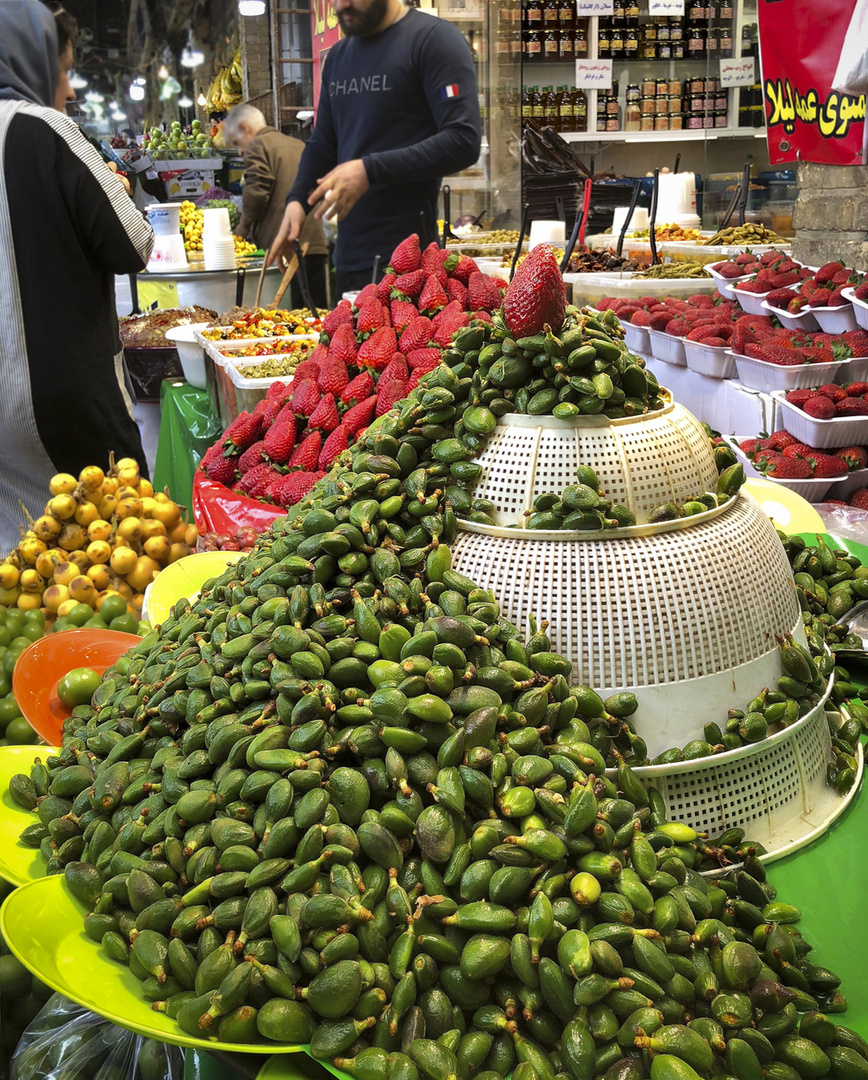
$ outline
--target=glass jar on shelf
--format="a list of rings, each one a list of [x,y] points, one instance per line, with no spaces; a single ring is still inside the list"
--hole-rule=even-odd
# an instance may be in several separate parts
[[[636,132],[640,131],[641,112],[638,101],[628,101],[624,110],[624,131],[629,132]]]

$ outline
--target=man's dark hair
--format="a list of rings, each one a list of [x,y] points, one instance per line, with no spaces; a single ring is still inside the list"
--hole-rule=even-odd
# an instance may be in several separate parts
[[[58,40],[58,56],[62,55],[70,44],[74,44],[78,34],[78,23],[74,16],[67,12],[60,3],[50,2],[46,4],[54,14]]]

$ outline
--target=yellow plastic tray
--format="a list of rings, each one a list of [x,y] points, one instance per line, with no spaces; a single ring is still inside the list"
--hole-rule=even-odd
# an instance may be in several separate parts
[[[0,748],[0,877],[19,887],[45,876],[45,863],[38,849],[31,849],[19,843],[19,835],[24,828],[38,820],[36,815],[23,809],[11,798],[8,789],[10,779],[17,773],[28,773],[37,758],[44,759],[57,751],[51,747],[26,745]]]
[[[153,627],[161,624],[168,616],[172,607],[179,599],[195,597],[206,581],[223,573],[227,566],[239,560],[246,553],[232,551],[198,552],[171,564],[161,572],[147,590],[146,601],[147,619]]]
[[[154,1011],[140,993],[138,981],[126,965],[111,961],[82,930],[84,908],[71,894],[63,877],[58,875],[30,882],[10,894],[0,909],[0,928],[10,949],[23,964],[54,990],[113,1023],[146,1037],[177,1045],[224,1052],[290,1054],[304,1052],[304,1047],[296,1045],[222,1043],[216,1040],[198,1039],[186,1033],[164,1013]]]
[[[779,484],[766,480],[750,477],[744,484],[743,489],[752,495],[776,526],[787,533],[824,532],[826,527],[821,517],[810,503],[797,493]]]

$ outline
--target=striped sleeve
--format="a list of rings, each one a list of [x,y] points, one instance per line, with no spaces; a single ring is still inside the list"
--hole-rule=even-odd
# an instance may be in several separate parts
[[[53,133],[55,144],[55,164],[59,188],[85,235],[80,238],[104,267],[117,274],[139,271],[146,265],[154,244],[154,236],[152,228],[126,192],[118,177],[109,169],[96,150],[69,117],[54,110],[35,106],[25,106],[20,112],[37,115]]]

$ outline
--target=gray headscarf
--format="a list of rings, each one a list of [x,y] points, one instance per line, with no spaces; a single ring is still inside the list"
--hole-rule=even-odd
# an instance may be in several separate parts
[[[58,37],[53,13],[39,0],[0,0],[0,100],[26,101],[44,106],[53,105],[58,69]]]

